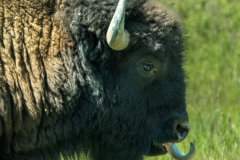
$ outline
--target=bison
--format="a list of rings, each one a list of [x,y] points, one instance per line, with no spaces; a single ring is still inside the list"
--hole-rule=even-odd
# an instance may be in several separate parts
[[[83,0],[0,0],[0,160],[60,160],[61,158],[78,157],[83,153],[95,160],[142,160],[144,156],[154,156],[166,154],[167,152],[177,159],[190,159],[195,152],[193,143],[188,154],[183,156],[179,151],[174,143],[182,142],[189,132],[188,115],[186,111],[185,94],[186,85],[184,81],[185,75],[183,68],[184,54],[182,30],[175,14],[161,6],[149,0],[121,0]]]

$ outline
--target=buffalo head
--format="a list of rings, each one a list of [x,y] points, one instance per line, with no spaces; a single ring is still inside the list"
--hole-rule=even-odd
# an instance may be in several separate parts
[[[158,37],[153,35],[146,38],[141,38],[141,33],[136,28],[140,27],[141,23],[134,22],[133,18],[131,22],[126,23],[126,28],[129,28],[129,32],[125,27],[125,16],[126,0],[119,0],[117,8],[112,19],[106,35],[106,39],[113,55],[99,69],[103,79],[104,89],[108,98],[105,102],[108,106],[104,107],[104,114],[102,114],[102,120],[107,120],[104,125],[104,132],[98,133],[102,147],[101,151],[105,157],[126,157],[132,159],[142,155],[153,156],[164,154],[168,152],[171,155],[176,159],[190,159],[193,157],[195,150],[193,143],[191,143],[188,155],[182,155],[174,143],[178,143],[184,140],[190,129],[188,121],[188,115],[186,111],[185,96],[184,72],[182,68],[182,59],[181,50],[174,49],[174,46],[179,49],[182,45],[180,36],[174,45],[167,41],[161,40],[161,36]],[[174,32],[179,26],[171,24],[168,28],[172,28],[170,35],[178,32]],[[150,31],[153,24],[149,24]],[[101,159],[99,156],[95,159]],[[163,24],[167,27],[167,23]]]

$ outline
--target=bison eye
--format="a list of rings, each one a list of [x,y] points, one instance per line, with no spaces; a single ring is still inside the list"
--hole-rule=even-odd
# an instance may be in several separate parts
[[[143,64],[143,69],[146,71],[151,71],[152,67],[150,64],[145,64],[144,66]]]

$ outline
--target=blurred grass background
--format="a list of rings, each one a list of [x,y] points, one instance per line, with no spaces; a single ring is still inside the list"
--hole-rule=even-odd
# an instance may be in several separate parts
[[[188,152],[189,148],[189,144],[191,141],[195,143],[196,153],[193,160],[236,160],[240,159],[240,0],[157,0],[162,4],[178,13],[181,20],[186,31],[185,35],[186,39],[185,48],[186,46],[186,60],[185,67],[188,77],[186,81],[188,85],[187,90],[187,108],[189,115],[191,129],[188,137],[183,143],[178,145],[181,151]],[[162,157],[146,158],[146,160],[172,160],[171,156],[167,155]]]

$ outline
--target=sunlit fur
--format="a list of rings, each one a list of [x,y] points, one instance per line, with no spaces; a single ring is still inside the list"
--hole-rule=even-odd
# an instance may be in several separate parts
[[[173,13],[155,3],[144,0],[129,0],[126,12],[126,28],[131,36],[130,44],[124,51],[112,51],[106,43],[106,33],[117,4],[118,0],[39,0],[32,1],[0,0],[0,160],[7,160],[12,159],[16,160],[41,159],[54,160],[60,159],[60,152],[65,157],[84,152],[91,158],[97,160],[113,160],[141,159],[149,151],[151,139],[161,143],[177,139],[172,134],[168,124],[186,110],[185,101],[185,93],[184,72],[182,68],[183,59],[182,32],[176,17]],[[161,77],[142,87],[137,87],[131,80],[131,68],[124,65],[127,60],[141,48],[153,50],[160,47],[162,53],[167,54],[168,60],[167,71]]]

